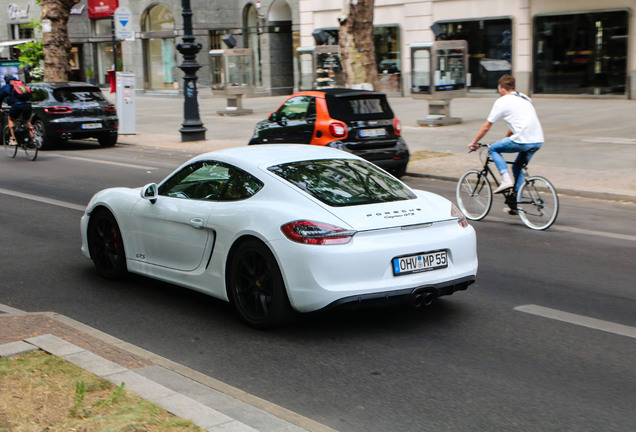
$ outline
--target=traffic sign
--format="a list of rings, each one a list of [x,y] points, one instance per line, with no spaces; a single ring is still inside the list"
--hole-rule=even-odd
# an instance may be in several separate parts
[[[114,13],[115,29],[115,35],[117,39],[123,40],[134,39],[134,36],[132,20],[132,14],[129,8],[124,6],[121,6],[116,9]]]

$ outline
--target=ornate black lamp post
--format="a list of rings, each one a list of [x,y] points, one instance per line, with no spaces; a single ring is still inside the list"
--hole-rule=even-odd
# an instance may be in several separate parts
[[[177,45],[177,49],[183,55],[184,61],[179,67],[184,73],[184,121],[180,130],[182,139],[182,142],[204,140],[206,129],[200,119],[196,84],[197,80],[196,72],[200,67],[196,60],[196,54],[201,50],[201,44],[194,42],[195,38],[192,34],[192,13],[189,0],[182,0],[182,11],[184,30],[183,43]]]

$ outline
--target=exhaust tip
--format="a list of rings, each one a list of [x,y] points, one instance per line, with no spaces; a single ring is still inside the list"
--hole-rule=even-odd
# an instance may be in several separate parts
[[[435,293],[431,291],[423,290],[418,290],[413,293],[412,298],[412,304],[414,308],[419,308],[423,306],[429,306],[433,302],[436,297]]]

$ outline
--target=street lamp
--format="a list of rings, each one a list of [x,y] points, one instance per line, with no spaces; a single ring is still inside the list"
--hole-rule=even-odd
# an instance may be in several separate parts
[[[177,49],[183,56],[183,62],[179,67],[184,73],[184,121],[180,130],[182,139],[182,142],[205,140],[205,135],[206,129],[200,119],[198,103],[198,96],[196,84],[197,78],[196,72],[200,67],[196,60],[196,54],[201,50],[201,44],[194,42],[195,38],[192,34],[192,13],[189,0],[182,0],[182,10],[184,34],[182,40],[184,42],[177,45]]]

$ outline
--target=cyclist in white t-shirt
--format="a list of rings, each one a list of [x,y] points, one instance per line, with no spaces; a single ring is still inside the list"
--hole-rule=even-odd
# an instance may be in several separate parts
[[[509,129],[505,137],[489,146],[489,152],[502,177],[502,183],[493,193],[500,193],[513,187],[516,191],[523,182],[522,165],[529,162],[534,153],[541,148],[544,138],[543,131],[531,99],[527,96],[515,90],[515,78],[511,75],[507,75],[500,78],[498,84],[498,91],[501,96],[494,104],[486,122],[482,126],[474,139],[468,146],[471,151],[479,149],[477,143],[484,137],[497,120],[502,119],[507,123]],[[501,153],[515,153],[519,153],[512,167],[513,177],[510,176],[507,164]],[[513,179],[516,179],[516,185]]]

